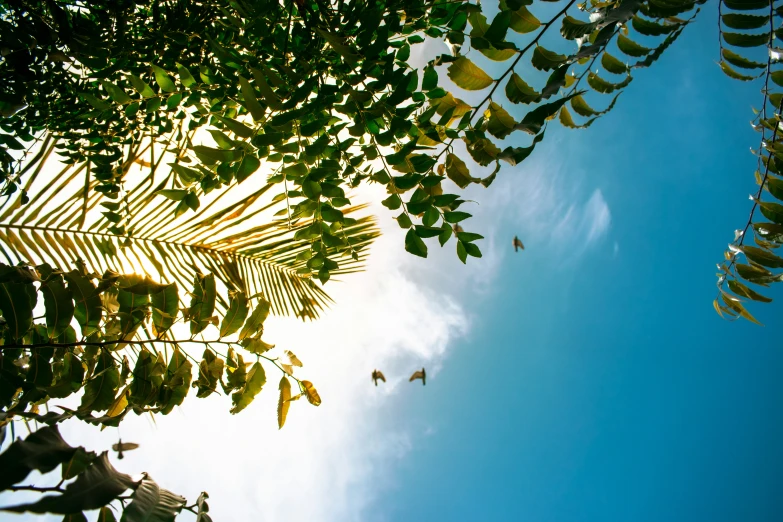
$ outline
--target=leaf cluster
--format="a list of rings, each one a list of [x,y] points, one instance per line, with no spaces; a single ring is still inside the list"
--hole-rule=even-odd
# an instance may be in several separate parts
[[[35,412],[52,398],[63,398],[81,392],[80,406],[73,414],[84,421],[105,426],[117,426],[128,412],[169,414],[195,388],[197,397],[206,397],[218,392],[218,386],[233,399],[231,413],[238,413],[250,404],[267,381],[262,360],[282,371],[281,398],[287,412],[289,402],[303,396],[316,406],[320,401],[312,385],[293,376],[294,366],[301,366],[299,359],[288,350],[278,357],[271,356],[274,346],[262,340],[263,326],[272,306],[261,295],[247,296],[242,291],[230,291],[227,296],[228,306],[224,315],[217,312],[218,285],[213,274],[196,274],[189,292],[181,295],[176,283],[160,284],[145,276],[107,271],[100,276],[79,269],[63,272],[45,264],[33,267],[0,265],[0,311],[4,320],[0,328],[0,409],[8,412],[1,425],[26,412]],[[33,312],[39,300],[43,302],[44,322],[36,323]],[[291,397],[289,376],[299,385],[300,395]],[[200,361],[188,352],[196,347],[204,350]],[[279,415],[281,428],[286,414]],[[244,362],[255,355],[256,362]]]

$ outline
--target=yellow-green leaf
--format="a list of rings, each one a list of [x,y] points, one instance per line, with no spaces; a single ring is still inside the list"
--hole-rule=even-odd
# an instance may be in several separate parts
[[[466,57],[461,56],[449,66],[447,73],[449,77],[455,84],[464,89],[469,90],[482,90],[489,86],[493,83],[493,79]]]
[[[280,393],[277,412],[278,416],[278,425],[280,430],[284,426],[290,404],[291,394],[290,390],[291,388],[290,383],[285,375],[283,375],[279,384]]]

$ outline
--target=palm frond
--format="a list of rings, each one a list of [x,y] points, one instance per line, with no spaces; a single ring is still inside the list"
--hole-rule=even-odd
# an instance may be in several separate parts
[[[293,239],[296,231],[313,224],[311,219],[290,220],[289,216],[275,217],[287,205],[283,197],[272,198],[272,184],[259,182],[260,172],[245,181],[208,194],[199,193],[200,208],[174,215],[179,203],[156,193],[161,189],[178,189],[176,178],[164,160],[176,163],[182,160],[167,150],[155,151],[157,143],[127,147],[127,159],[122,167],[123,187],[116,199],[108,199],[94,189],[98,184],[87,163],[64,165],[50,159],[56,143],[47,140],[26,173],[23,188],[0,205],[0,253],[11,265],[23,261],[33,263],[47,262],[65,268],[81,261],[92,271],[144,272],[162,281],[175,282],[182,288],[190,288],[196,272],[213,272],[227,287],[243,291],[248,295],[263,293],[271,303],[274,314],[314,318],[331,300],[318,283],[311,278],[311,271],[306,265],[311,242]],[[364,216],[347,220],[340,233],[350,246],[332,274],[339,275],[361,270],[366,259],[367,246],[380,234],[372,216]],[[342,212],[348,217],[360,214],[365,205],[345,207]],[[101,213],[111,215],[116,223],[107,219]]]

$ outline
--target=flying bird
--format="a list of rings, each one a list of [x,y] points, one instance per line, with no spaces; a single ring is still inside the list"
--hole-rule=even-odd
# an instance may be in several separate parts
[[[523,251],[524,249],[524,245],[520,239],[516,236],[515,236],[513,240],[513,245],[516,253],[519,249],[520,247]]]
[[[372,375],[372,379],[376,387],[377,385],[378,380],[380,380],[386,383],[385,377],[382,372],[381,372],[377,370],[373,370]]]
[[[426,385],[426,372],[424,368],[423,368],[419,371],[417,371],[410,377],[409,382],[412,382],[417,379],[421,379],[423,385]]]
[[[112,447],[113,450],[118,452],[118,459],[124,459],[123,451],[128,451],[136,449],[140,446],[135,443],[127,443],[129,442],[123,443],[120,439],[116,445],[115,443]]]

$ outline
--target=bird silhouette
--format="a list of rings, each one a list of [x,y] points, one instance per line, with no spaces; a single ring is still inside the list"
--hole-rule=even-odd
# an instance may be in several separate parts
[[[113,445],[112,448],[113,450],[118,452],[118,459],[124,459],[123,451],[128,451],[136,449],[140,446],[135,443],[124,443],[119,439],[118,443]]]
[[[373,370],[372,375],[372,379],[376,387],[377,385],[378,380],[380,380],[386,383],[385,375],[384,377],[383,373],[377,370]]]
[[[513,245],[516,253],[519,249],[520,247],[523,251],[525,249],[524,245],[520,239],[516,236],[515,236],[513,240]]]
[[[410,377],[409,382],[412,382],[417,379],[421,379],[423,385],[426,385],[426,372],[424,368],[423,368],[419,371],[414,372],[412,376]]]

